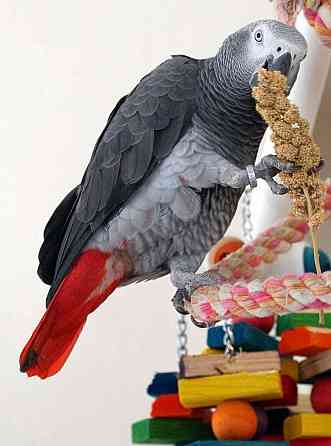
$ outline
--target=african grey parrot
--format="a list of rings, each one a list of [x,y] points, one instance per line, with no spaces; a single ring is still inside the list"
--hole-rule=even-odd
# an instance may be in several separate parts
[[[286,188],[272,179],[280,171],[293,171],[295,166],[280,161],[271,154],[254,166],[260,142],[266,129],[265,123],[256,111],[251,91],[261,67],[282,72],[288,77],[289,91],[296,80],[301,61],[305,58],[307,50],[305,39],[296,29],[272,20],[262,20],[248,25],[228,37],[224,42],[215,57],[199,60],[184,56],[175,56],[164,62],[143,78],[132,92],[118,102],[97,142],[81,183],[64,198],[48,222],[39,255],[40,264],[38,272],[42,280],[51,285],[47,300],[47,310],[19,358],[21,371],[44,378],[55,374],[63,365],[71,351],[85,323],[88,314],[95,310],[117,286],[143,280],[154,279],[170,273],[171,282],[179,289],[175,301],[177,309],[181,310],[181,299],[199,285],[212,283],[216,279],[207,274],[195,274],[211,246],[222,237],[234,216],[240,196],[247,185],[255,186],[256,178],[265,179],[275,194],[286,193]]]

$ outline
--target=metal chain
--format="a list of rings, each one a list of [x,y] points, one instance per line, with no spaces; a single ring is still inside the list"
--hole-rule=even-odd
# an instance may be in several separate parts
[[[235,338],[234,340],[233,324],[231,319],[227,319],[222,321],[222,325],[224,330],[224,337],[223,342],[225,347],[225,351],[224,354],[227,359],[230,360],[236,355],[234,344]]]
[[[247,242],[251,242],[253,239],[253,225],[252,221],[251,204],[251,199],[252,189],[249,187],[247,187],[244,192],[243,198],[242,215],[242,226],[244,241]]]
[[[187,343],[188,343],[187,330],[187,323],[184,315],[178,315],[177,318],[177,353],[178,361],[180,361],[182,357],[188,354]]]
[[[249,187],[247,187],[244,192],[243,200],[242,215],[242,226],[243,234],[245,242],[249,242],[253,240],[253,228],[251,208],[251,197],[252,189]],[[222,325],[224,330],[224,338],[223,340],[225,348],[225,355],[229,361],[236,355],[234,343],[235,342],[233,328],[233,323],[231,319],[227,319],[222,321]]]

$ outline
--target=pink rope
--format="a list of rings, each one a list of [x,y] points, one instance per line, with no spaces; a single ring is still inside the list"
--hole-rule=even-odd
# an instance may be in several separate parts
[[[191,296],[191,303],[187,303],[187,309],[195,319],[210,323],[226,318],[251,317],[260,317],[295,312],[307,309],[326,309],[331,307],[331,271],[326,272],[320,275],[309,273],[300,275],[288,274],[280,278],[270,277],[263,281],[255,278],[258,268],[262,263],[273,263],[279,255],[287,252],[293,244],[303,240],[309,229],[303,218],[290,216],[262,233],[252,242],[244,246],[215,265],[211,270],[217,273],[220,285],[199,287]],[[326,185],[324,206],[326,218],[331,218],[331,181],[327,180]]]

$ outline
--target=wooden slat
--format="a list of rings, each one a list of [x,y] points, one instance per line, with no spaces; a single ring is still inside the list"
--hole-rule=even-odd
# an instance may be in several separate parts
[[[164,372],[162,373],[157,373],[155,374],[151,383],[148,387],[147,390],[148,395],[155,397],[166,394],[173,394],[178,393],[177,380],[177,372]]]
[[[331,437],[331,414],[309,414],[305,413],[292,416],[286,419],[284,425],[284,430],[285,440],[290,441],[296,439],[314,438],[323,437]]]
[[[322,326],[320,323],[320,316],[319,312],[309,312],[295,313],[278,316],[276,328],[277,332],[277,336],[281,336],[282,333],[287,330],[305,326],[310,327],[318,327],[331,328],[331,313],[326,311],[324,315],[324,323]]]
[[[183,378],[178,381],[179,393],[181,404],[185,407],[190,408],[215,406],[224,400],[233,399],[244,399],[254,401],[259,401],[277,399],[282,397],[282,386],[279,372],[256,372],[254,373],[239,373],[227,375],[205,377],[201,378]]]
[[[278,350],[278,341],[273,337],[267,334],[253,326],[244,322],[234,324],[233,332],[234,330],[234,346],[239,349],[240,348],[247,352]],[[224,329],[220,326],[213,327],[208,330],[207,342],[208,348],[224,349]]]
[[[202,419],[206,420],[210,418],[211,412],[210,410],[205,408],[203,409],[188,409],[183,407],[180,402],[178,394],[171,394],[167,395],[161,395],[153,402],[151,410],[151,418],[181,418],[198,419]]]
[[[265,352],[255,352],[249,353],[243,352],[238,354],[230,360],[223,354],[197,355],[186,356],[182,358],[181,365],[181,376],[185,378],[201,377],[206,376],[213,376],[243,372],[252,372],[273,371],[271,370],[279,371],[281,367],[279,355],[277,351],[269,351]]]
[[[300,363],[299,368],[300,380],[305,381],[316,376],[323,374],[327,372],[331,371],[331,349],[330,349],[310,357]]]
[[[322,351],[331,349],[331,329],[311,327],[301,327],[285,331],[282,335],[279,347],[279,351],[281,355],[285,355],[312,356]]]
[[[188,443],[200,440],[210,440],[215,439],[211,429],[210,425],[199,420],[179,419],[147,419],[137,422],[132,425],[132,442],[136,444],[172,444],[180,442],[184,442]]]

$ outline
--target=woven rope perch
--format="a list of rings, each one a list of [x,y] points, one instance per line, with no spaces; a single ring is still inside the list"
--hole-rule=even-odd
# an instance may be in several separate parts
[[[281,314],[295,312],[307,309],[314,309],[318,310],[331,308],[331,270],[320,275],[309,273],[300,275],[288,274],[280,278],[270,277],[263,281],[256,278],[259,266],[263,263],[273,263],[277,258],[279,254],[287,252],[293,244],[302,241],[309,230],[308,226],[303,218],[290,216],[262,233],[255,239],[221,261],[211,269],[219,279],[219,284],[215,286],[206,286],[200,287],[194,291],[191,297],[191,302],[186,304],[187,309],[195,319],[211,324],[218,321],[229,318],[248,317],[263,317],[275,314]],[[327,180],[325,184],[325,193],[324,206],[326,218],[331,218],[331,180]]]

